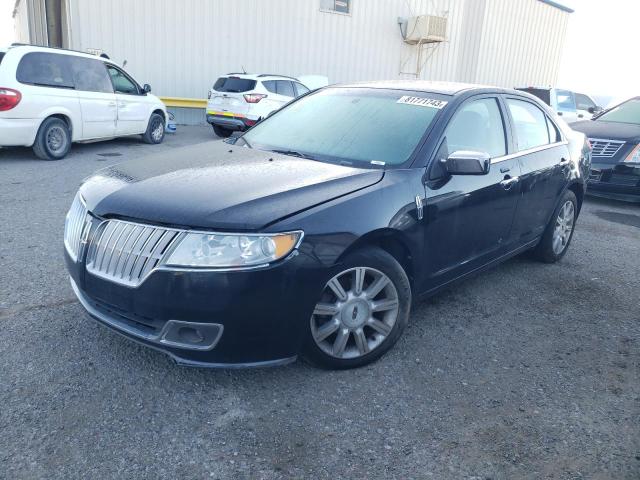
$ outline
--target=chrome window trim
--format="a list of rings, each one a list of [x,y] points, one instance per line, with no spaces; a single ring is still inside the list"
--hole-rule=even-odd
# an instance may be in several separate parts
[[[136,283],[121,282],[102,272],[88,269],[86,263],[84,267],[86,272],[94,276],[128,288],[139,288],[153,272],[160,271],[188,273],[227,273],[252,271],[266,268],[280,261],[285,261],[296,255],[305,235],[304,230],[293,230],[285,232],[266,232],[258,233],[228,232],[211,231],[198,229],[183,229],[159,225],[122,220],[115,218],[105,219],[99,218],[100,222],[93,233],[99,232],[104,225],[111,221],[118,222],[139,227],[155,228],[177,233],[166,248],[164,253],[155,267],[151,269]],[[290,253],[285,257],[270,263],[237,267],[200,267],[173,265],[168,265],[164,263],[185,236],[191,233],[205,235],[231,235],[255,237],[272,235],[300,233],[300,237]],[[92,243],[94,239],[92,237],[87,243]]]
[[[513,153],[491,159],[491,165],[522,156],[542,151],[564,145],[568,145],[568,141],[564,140],[562,141],[531,148]]]

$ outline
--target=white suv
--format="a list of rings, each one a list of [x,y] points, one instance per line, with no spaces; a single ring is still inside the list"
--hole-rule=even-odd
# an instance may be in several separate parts
[[[232,73],[219,77],[209,92],[206,114],[207,122],[211,124],[215,133],[220,137],[229,137],[233,131],[243,131],[255,124],[290,101],[306,93],[310,90],[296,78],[278,75],[264,74],[247,74]]]
[[[32,146],[37,157],[48,160],[62,159],[68,152],[72,142],[78,142],[140,134],[146,143],[157,144],[163,142],[167,117],[166,106],[155,96],[150,94],[149,84],[142,87],[122,69],[107,59],[84,53],[52,48],[20,45],[0,50],[0,146]]]
[[[531,94],[539,98],[553,109],[559,117],[563,118],[568,123],[572,123],[581,120],[587,120],[603,110],[592,98],[585,94],[572,91],[548,87],[522,87],[517,89]]]

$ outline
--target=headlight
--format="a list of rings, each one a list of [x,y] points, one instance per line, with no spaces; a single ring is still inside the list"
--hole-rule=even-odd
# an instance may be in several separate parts
[[[302,237],[303,233],[299,231],[287,233],[255,235],[186,233],[162,264],[173,266],[223,268],[238,268],[268,264],[289,255],[299,243]]]
[[[625,159],[624,162],[633,163],[640,163],[640,145],[637,145]]]

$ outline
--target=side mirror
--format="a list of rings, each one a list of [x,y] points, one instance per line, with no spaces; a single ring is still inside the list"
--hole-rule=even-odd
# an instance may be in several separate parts
[[[151,91],[152,90],[150,85],[148,84],[144,84],[143,88],[143,92],[146,93],[150,93]]]
[[[604,109],[601,107],[599,106],[589,107],[588,112],[591,114],[597,114],[603,111]]]
[[[490,156],[486,153],[482,152],[466,151],[456,151],[450,155],[444,162],[446,171],[452,175],[484,175],[488,174],[490,170],[491,160]]]

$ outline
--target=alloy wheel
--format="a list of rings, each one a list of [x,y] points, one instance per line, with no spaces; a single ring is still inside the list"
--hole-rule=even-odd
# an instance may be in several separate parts
[[[155,142],[159,142],[161,139],[163,134],[164,126],[162,122],[158,119],[157,119],[152,126],[152,131],[151,135],[153,139]]]
[[[552,247],[555,254],[560,255],[566,248],[571,237],[575,221],[575,208],[572,201],[569,200],[564,203],[559,212],[556,221],[552,242]]]
[[[348,359],[361,357],[377,349],[391,333],[398,318],[399,310],[399,297],[395,286],[388,276],[378,270],[367,267],[356,267],[344,271],[336,275],[327,283],[311,317],[311,332],[316,345],[325,353],[335,358]]]

